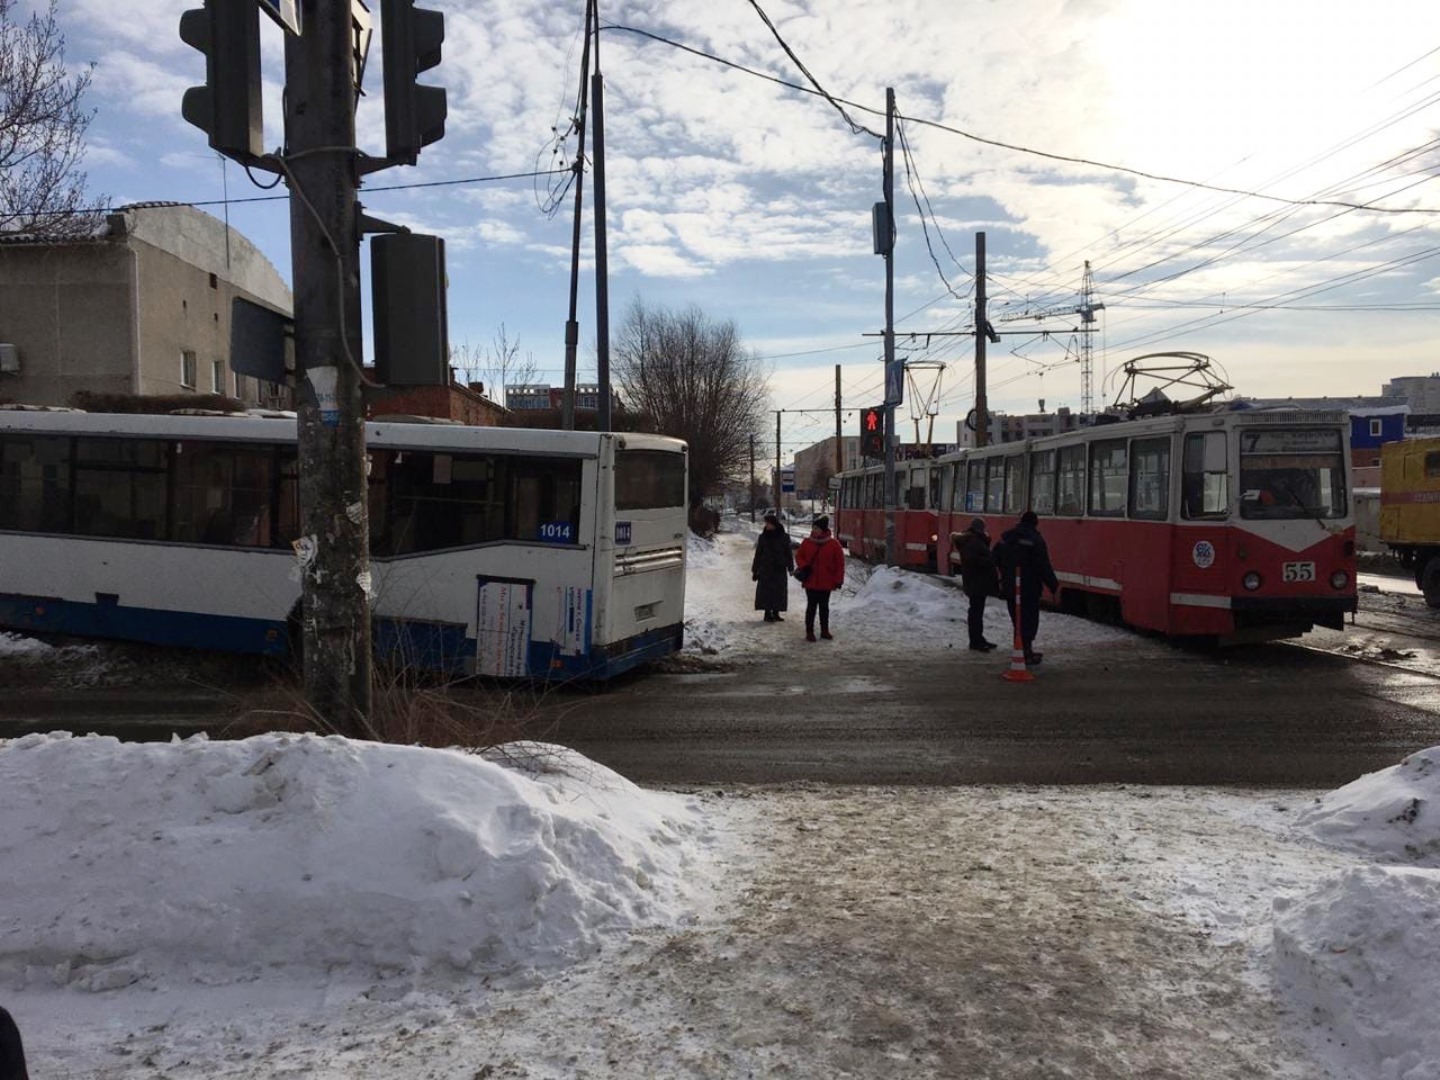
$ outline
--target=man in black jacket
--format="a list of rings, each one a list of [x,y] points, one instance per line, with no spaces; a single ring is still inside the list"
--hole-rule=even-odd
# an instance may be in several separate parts
[[[19,1031],[11,1016],[6,1009],[0,1006],[0,1080],[27,1080],[28,1075],[22,1043]]]
[[[1051,564],[1046,543],[1038,530],[1038,516],[1032,511],[1025,511],[1017,526],[1003,534],[995,553],[1001,571],[1002,591],[1014,621],[1015,579],[1017,568],[1020,576],[1020,628],[1026,663],[1032,666],[1040,663],[1043,656],[1032,648],[1039,624],[1039,606],[1042,588],[1049,588],[1053,596],[1058,590],[1058,581]]]
[[[959,554],[963,590],[969,599],[967,618],[969,641],[968,648],[973,651],[987,651],[995,649],[997,645],[985,639],[983,633],[983,621],[986,599],[997,594],[997,568],[983,520],[975,518],[964,532],[955,535],[953,539]]]

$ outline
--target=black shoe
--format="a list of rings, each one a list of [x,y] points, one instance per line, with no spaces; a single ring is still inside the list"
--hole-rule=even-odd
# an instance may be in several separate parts
[[[982,639],[979,647],[986,651],[991,651],[1000,647],[995,643]]]
[[[993,646],[986,642],[973,642],[968,645],[968,649],[971,651],[976,651],[985,652],[990,650]]]
[[[765,612],[763,619],[764,622],[772,622],[777,621],[776,617],[770,612]]]
[[[773,621],[779,622],[784,620],[782,616],[778,612],[774,614]]]
[[[1025,663],[1029,666],[1038,666],[1043,661],[1043,654],[1036,652],[1030,652],[1025,655]]]

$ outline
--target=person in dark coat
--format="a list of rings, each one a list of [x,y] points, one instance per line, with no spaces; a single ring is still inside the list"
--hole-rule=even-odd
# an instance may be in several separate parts
[[[13,1019],[6,1009],[0,1006],[0,1080],[28,1080],[28,1074],[22,1042],[18,1028]]]
[[[1042,588],[1048,588],[1053,595],[1058,592],[1058,581],[1051,564],[1047,546],[1038,529],[1038,516],[1032,511],[1026,511],[1021,517],[1019,524],[1003,534],[995,552],[1000,571],[1002,591],[1014,622],[1015,578],[1018,569],[1020,577],[1020,630],[1026,663],[1030,665],[1040,664],[1043,654],[1034,651],[1033,644],[1039,625],[1039,607]]]
[[[756,583],[754,608],[764,612],[764,622],[784,621],[779,613],[788,610],[788,576],[795,566],[794,557],[789,536],[776,515],[772,513],[766,515],[763,530],[757,539],[752,565],[752,580]]]
[[[820,617],[821,639],[829,640],[833,637],[829,628],[829,595],[843,585],[845,568],[845,552],[829,532],[829,517],[822,516],[815,519],[811,534],[802,541],[796,557],[796,576],[803,584],[807,595],[806,620],[806,641],[817,641],[814,631],[816,614]]]
[[[985,639],[983,633],[983,617],[987,598],[999,595],[999,584],[997,576],[997,566],[983,520],[975,518],[964,532],[955,535],[954,541],[958,549],[963,589],[969,600],[967,619],[970,651],[987,651],[995,649],[997,645]]]

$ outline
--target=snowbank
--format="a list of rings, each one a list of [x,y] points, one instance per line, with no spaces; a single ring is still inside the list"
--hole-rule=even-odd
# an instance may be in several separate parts
[[[99,991],[141,982],[245,980],[272,968],[349,969],[360,977],[452,971],[489,972],[552,966],[593,952],[607,932],[648,924],[673,924],[687,918],[705,836],[697,805],[678,796],[643,791],[616,774],[558,746],[507,748],[540,768],[529,771],[464,753],[308,736],[264,735],[237,742],[186,741],[157,746],[59,733],[0,743],[0,865],[5,868],[0,974],[21,985],[32,980]]]
[[[1428,870],[1372,866],[1353,868],[1301,901],[1276,899],[1275,970],[1280,990],[1289,996],[1298,1013],[1324,1031],[1324,1045],[1347,1076],[1383,1078],[1387,1080],[1432,1080],[1440,1075],[1440,1024],[1436,1018],[1440,997],[1440,873]]]
[[[1440,868],[1440,746],[1411,754],[1396,765],[1364,776],[1318,800],[1297,820],[1321,841],[1348,850],[1424,867]]]
[[[54,647],[35,639],[6,631],[0,631],[0,658],[8,659],[15,658],[43,658],[55,652]]]
[[[1328,845],[1397,866],[1358,866],[1331,879],[1305,898],[1275,900],[1274,966],[1278,987],[1313,1024],[1316,1046],[1334,1057],[1346,1075],[1394,1080],[1436,1080],[1440,1075],[1440,811],[1440,746],[1412,754],[1395,766],[1372,773],[1320,798],[1297,819],[1300,827]]]

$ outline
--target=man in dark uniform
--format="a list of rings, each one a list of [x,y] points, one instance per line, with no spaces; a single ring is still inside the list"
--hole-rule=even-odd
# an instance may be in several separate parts
[[[963,589],[969,600],[967,623],[969,638],[968,648],[973,651],[987,651],[995,649],[997,645],[985,639],[983,633],[983,621],[986,599],[997,594],[997,568],[983,520],[975,518],[963,533],[955,534],[953,541],[958,549]]]
[[[1042,654],[1034,651],[1033,644],[1039,626],[1039,607],[1042,588],[1048,588],[1053,596],[1058,590],[1058,581],[1051,564],[1046,543],[1038,530],[1038,516],[1032,511],[1025,511],[1017,526],[1003,534],[996,551],[1001,573],[1002,591],[1014,621],[1015,579],[1017,569],[1020,576],[1020,631],[1027,666],[1041,663]]]

